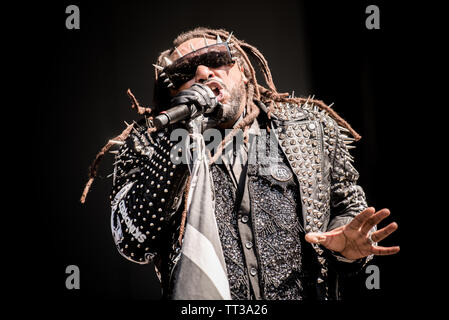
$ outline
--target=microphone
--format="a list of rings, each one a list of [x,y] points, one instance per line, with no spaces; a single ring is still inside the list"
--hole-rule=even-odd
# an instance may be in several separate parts
[[[157,116],[153,119],[153,123],[157,130],[162,128],[169,124],[172,124],[185,119],[196,113],[197,109],[195,105],[193,104],[189,106],[184,104],[182,104],[171,108],[165,111],[163,111]]]
[[[209,104],[202,103],[202,105],[197,104],[193,103],[187,104],[180,104],[162,112],[152,120],[153,124],[156,128],[158,130],[168,125],[169,124],[173,124],[182,120],[187,119],[192,119],[197,117],[202,114],[207,113],[211,113],[219,103],[211,89],[208,87],[197,84],[193,84],[192,88],[196,89],[195,86],[199,87],[206,91],[208,98],[202,101],[208,101]],[[201,93],[196,92],[197,95]]]

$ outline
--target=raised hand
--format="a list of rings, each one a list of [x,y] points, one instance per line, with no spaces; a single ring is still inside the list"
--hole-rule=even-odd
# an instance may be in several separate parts
[[[369,207],[356,216],[350,223],[335,229],[328,232],[320,233],[315,232],[307,233],[305,237],[307,242],[320,244],[330,250],[338,252],[346,258],[353,260],[365,257],[372,254],[377,255],[390,255],[395,254],[401,250],[399,246],[386,247],[378,246],[376,243],[384,239],[396,230],[398,226],[394,221],[387,226],[370,234],[369,233],[370,230],[384,219],[390,215],[389,209],[383,209],[376,212],[373,207]]]

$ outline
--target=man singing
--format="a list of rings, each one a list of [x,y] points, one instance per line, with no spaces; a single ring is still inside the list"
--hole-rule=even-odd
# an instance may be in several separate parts
[[[114,239],[120,253],[129,260],[141,264],[153,261],[162,286],[164,297],[170,299],[338,299],[346,277],[359,271],[373,255],[390,255],[399,252],[399,247],[382,247],[377,244],[398,228],[394,222],[379,230],[375,226],[390,214],[388,209],[376,210],[368,206],[362,189],[357,183],[359,174],[353,167],[354,159],[348,151],[360,137],[335,111],[321,101],[280,93],[276,89],[266,60],[256,48],[226,31],[198,28],[182,34],[175,39],[172,48],[161,53],[155,64],[154,110],[140,108],[145,117],[138,123],[133,123],[113,143],[121,144],[114,163],[111,225]],[[259,84],[252,61],[256,61],[266,85]],[[215,142],[212,147],[204,145],[212,136]]]

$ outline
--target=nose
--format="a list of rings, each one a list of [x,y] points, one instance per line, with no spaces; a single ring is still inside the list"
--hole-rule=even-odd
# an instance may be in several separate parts
[[[200,83],[202,83],[208,79],[214,77],[214,72],[208,67],[203,65],[199,65],[197,68],[195,76],[195,82]]]

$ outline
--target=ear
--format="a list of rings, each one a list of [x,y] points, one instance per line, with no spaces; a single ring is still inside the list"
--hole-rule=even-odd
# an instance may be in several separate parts
[[[245,84],[247,84],[249,80],[248,79],[245,75],[244,71],[244,67],[242,66],[239,67],[239,68],[241,72],[242,76],[242,78]]]

